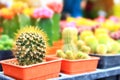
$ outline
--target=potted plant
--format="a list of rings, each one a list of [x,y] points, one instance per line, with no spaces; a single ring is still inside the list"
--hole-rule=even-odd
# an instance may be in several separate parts
[[[62,61],[61,68],[61,72],[68,74],[76,74],[88,72],[93,71],[95,71],[97,67],[97,65],[99,58],[94,57],[90,57],[88,54],[90,50],[88,49],[91,49],[86,46],[83,47],[85,48],[80,48],[81,43],[78,41],[77,40],[77,34],[78,34],[76,29],[72,28],[65,28],[62,33],[63,45],[62,50],[57,50],[56,54],[58,58],[59,57],[63,58]]]
[[[99,57],[100,59],[98,64],[98,68],[104,69],[105,68],[109,68],[117,66],[119,66],[120,64],[119,60],[120,56],[118,53],[119,53],[120,49],[119,43],[113,39],[108,35],[108,30],[107,30],[103,28],[100,28],[96,29],[94,33],[91,31],[85,31],[81,32],[80,37],[81,40],[87,45],[91,48],[91,52],[90,55],[92,56]]]
[[[12,77],[16,79],[25,80],[44,80],[48,78],[50,78],[57,77],[59,74],[61,63],[61,59],[48,57],[45,57],[46,52],[47,42],[46,36],[42,30],[40,30],[36,27],[23,27],[25,28],[21,28],[18,32],[17,34],[16,32],[16,39],[15,37],[16,42],[15,49],[15,53],[14,53],[16,58],[14,59],[13,59],[2,61],[1,62],[3,68],[4,74]]]

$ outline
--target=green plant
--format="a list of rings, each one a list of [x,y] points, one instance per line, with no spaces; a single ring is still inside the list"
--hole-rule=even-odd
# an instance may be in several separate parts
[[[74,42],[74,36],[76,35],[73,35],[74,33],[72,29],[73,28],[65,28],[62,33],[63,43],[64,41],[63,50],[66,54],[67,49],[68,50],[70,50],[74,53],[78,52],[77,51],[77,48]],[[76,32],[75,31],[75,33],[76,33]]]
[[[84,41],[80,39],[80,40],[77,41],[77,46],[78,50],[81,50],[82,46],[86,45],[85,44],[85,42]]]
[[[107,52],[108,50],[106,45],[104,44],[99,44],[96,49],[97,54],[107,54]]]
[[[91,52],[91,48],[85,45],[81,47],[81,51],[88,54]]]
[[[91,57],[87,54],[83,52],[79,51],[76,55],[75,59],[87,59]]]
[[[12,40],[8,35],[3,34],[5,35],[1,35],[0,40],[0,50],[11,50],[14,44],[13,38]]]
[[[16,35],[16,43],[15,48],[16,50],[15,55],[17,58],[19,65],[24,65],[22,66],[26,65],[29,65],[38,63],[43,62],[45,56],[47,43],[46,36],[43,31],[38,29],[39,28],[31,27],[23,27],[25,28],[21,28]]]
[[[86,40],[84,39],[88,36],[94,36],[93,32],[89,30],[84,30],[86,31],[81,32],[79,36],[79,38],[82,40]]]
[[[112,40],[110,44],[111,48],[109,51],[109,53],[110,53],[114,54],[119,53],[120,48],[120,44],[117,42],[113,41],[112,43]]]
[[[96,37],[92,36],[88,36],[85,38],[85,42],[87,45],[88,46],[91,48],[91,52],[93,52],[93,54],[96,50],[96,48],[98,44],[98,39],[97,41]]]
[[[64,58],[65,60],[66,56],[65,53],[61,50],[57,50],[56,55],[61,58]]]
[[[78,41],[77,38],[77,30],[73,30],[73,28],[65,28],[62,33],[62,37],[64,44],[63,45],[63,49],[61,50],[57,50],[56,54],[57,56],[62,58],[65,59],[73,60],[80,59],[85,59],[89,58],[89,55],[83,52],[80,50],[82,49],[84,52],[85,49],[88,54],[90,51],[90,47],[89,50],[87,46],[85,46],[84,50],[82,48],[83,44],[84,45],[86,44],[81,40]]]

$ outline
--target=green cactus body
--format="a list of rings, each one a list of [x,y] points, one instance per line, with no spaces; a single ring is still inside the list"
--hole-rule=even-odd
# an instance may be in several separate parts
[[[15,57],[17,58],[19,65],[26,66],[24,65],[29,65],[38,63],[43,62],[45,56],[46,50],[46,46],[47,46],[45,37],[43,37],[47,35],[43,35],[45,34],[37,28],[32,27],[28,28],[30,27],[25,27],[19,31],[16,38],[16,43],[15,50],[16,48]]]
[[[87,46],[86,47],[85,45],[81,47],[81,51],[83,51],[85,53],[89,54],[91,52],[91,48]]]
[[[86,43],[82,40],[78,40],[77,42],[77,46],[78,50],[81,50],[82,46],[86,45],[84,44]]]
[[[14,16],[15,17],[10,20],[7,19],[3,20],[3,25],[2,23],[3,30],[4,28],[3,34],[6,34],[10,36],[8,37],[14,38],[14,33],[16,33],[18,29],[19,30],[21,27],[28,26],[30,25],[30,17],[27,16],[23,14],[18,14]]]
[[[75,28],[72,29],[73,36],[72,39],[73,37],[73,41],[76,45],[77,44],[78,38],[78,30]]]
[[[110,48],[109,53],[115,54],[119,52],[120,48],[120,44],[117,42],[111,42],[110,46],[111,44],[111,50]]]
[[[63,41],[64,41],[63,50],[65,53],[67,50],[71,50],[74,54],[75,53],[77,52],[77,48],[75,44],[73,39],[73,35],[72,28],[65,28],[62,33]]]
[[[93,32],[88,30],[86,31],[81,32],[79,38],[83,40],[85,40],[86,37],[90,36],[94,36]]]
[[[100,34],[96,36],[97,39],[100,44],[107,44],[108,42],[109,40],[110,42],[110,36],[109,38],[108,34]]]
[[[36,23],[39,28],[42,29],[43,29],[44,33],[45,31],[47,35],[49,40],[48,43],[49,41],[49,46],[52,46],[53,45],[53,41],[52,36],[53,38],[52,32],[53,20],[51,19],[41,19],[37,22],[39,23]]]
[[[52,34],[53,35],[55,36],[52,37],[54,42],[55,41],[56,41],[60,39],[60,26],[59,22],[60,22],[61,15],[57,13],[54,13],[54,15],[52,19],[53,21]]]
[[[72,28],[65,28],[62,33],[62,37],[64,41],[64,44],[68,44],[72,42],[73,41],[72,38],[73,40],[72,36],[73,38]]]
[[[70,50],[67,50],[65,54],[66,54],[66,59],[73,60],[75,59],[74,53]]]
[[[108,50],[106,45],[104,44],[99,44],[96,49],[97,54],[107,54],[107,50]]]
[[[77,53],[77,49],[75,45],[72,43],[68,44],[64,44],[63,47],[63,51],[66,52],[67,50],[71,50],[73,53]]]
[[[91,57],[87,54],[80,51],[76,54],[75,60],[76,59],[87,59]]]
[[[17,32],[18,29],[20,29],[18,18],[17,14],[16,16],[13,16],[15,17],[10,20],[7,19],[3,20],[3,22],[2,26],[4,31],[3,30],[3,34],[7,34],[9,37],[13,38],[14,37],[14,33]]]
[[[98,40],[93,36],[89,36],[85,38],[85,43],[90,47],[92,52],[95,52],[96,50],[96,48],[98,44]]]
[[[64,58],[65,60],[66,56],[65,53],[61,50],[57,50],[56,55],[58,56],[56,57]]]

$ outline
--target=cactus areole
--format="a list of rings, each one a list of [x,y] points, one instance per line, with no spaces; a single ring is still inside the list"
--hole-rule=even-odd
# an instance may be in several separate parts
[[[46,36],[43,31],[38,29],[39,28],[33,27],[23,27],[25,28],[20,29],[16,35],[16,43],[15,48],[16,50],[15,55],[18,61],[18,64],[23,66],[28,65],[39,63],[44,61],[43,60],[45,56],[46,50],[46,45],[47,47],[46,43],[47,39],[46,41]]]

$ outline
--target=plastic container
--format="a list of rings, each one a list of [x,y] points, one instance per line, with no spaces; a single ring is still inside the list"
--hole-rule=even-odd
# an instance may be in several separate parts
[[[46,62],[44,62],[32,65],[26,66],[21,66],[13,64],[11,64],[11,61],[14,62],[18,61],[14,58],[15,59],[11,59],[2,61],[1,62],[3,68],[4,74],[9,76],[18,80],[45,80],[49,78],[51,78],[58,77],[59,75],[61,64],[61,59],[49,57],[46,57]]]
[[[97,57],[92,57],[89,59],[83,59],[75,60],[71,60],[63,59],[62,61],[61,68],[61,72],[68,74],[78,74],[88,72],[95,71],[96,70],[99,58]]]
[[[120,66],[120,54],[115,54],[107,55],[103,55],[93,54],[89,54],[92,56],[99,57],[100,59],[98,63],[97,69],[98,68],[103,69],[110,68],[118,66]]]

